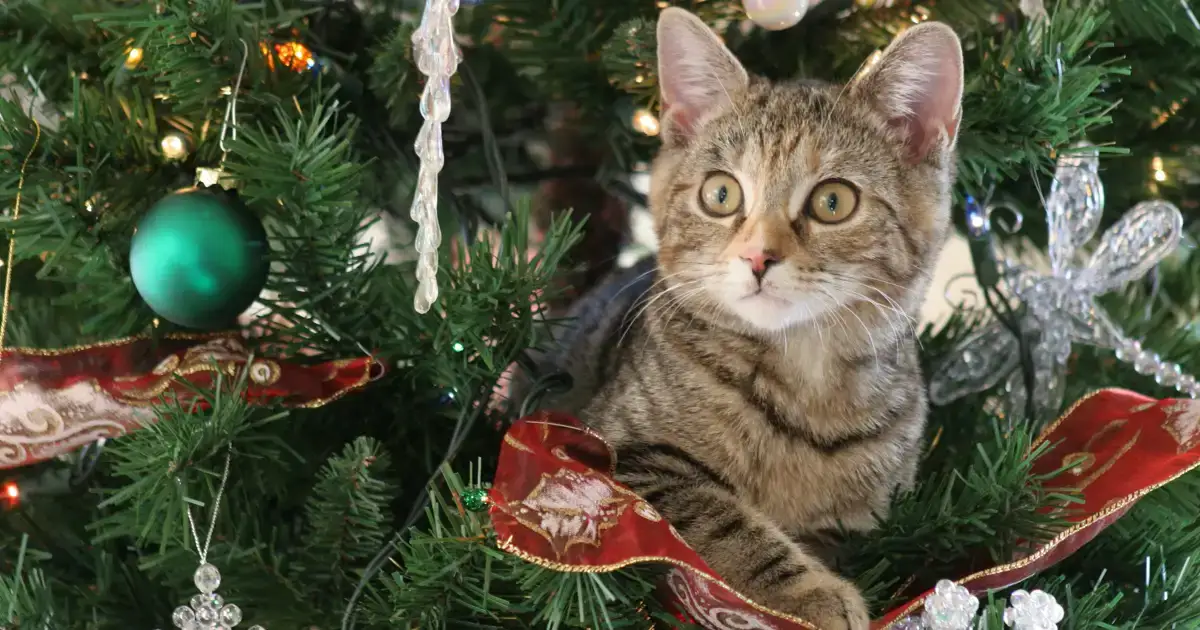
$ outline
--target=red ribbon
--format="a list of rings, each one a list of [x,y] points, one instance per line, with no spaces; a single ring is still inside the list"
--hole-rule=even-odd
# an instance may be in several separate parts
[[[211,389],[219,378],[246,378],[245,398],[252,404],[279,404],[291,407],[317,407],[336,399],[384,375],[384,366],[370,356],[308,365],[254,358],[239,338],[227,335],[178,336],[155,339],[137,337],[63,349],[7,349],[0,353],[0,468],[17,467],[48,459],[101,438],[116,437],[155,420],[151,405],[168,398],[192,403],[196,398],[195,389]]]
[[[715,630],[730,628],[815,628],[804,620],[760,606],[725,583],[648,503],[613,479],[614,455],[604,440],[568,415],[544,412],[516,422],[505,436],[491,498],[490,516],[501,548],[530,562],[561,571],[602,573],[647,561],[673,565],[663,585],[664,596],[696,623]],[[1042,476],[1066,468],[1044,486],[1049,490],[1079,490],[1085,502],[1071,505],[1064,515],[1070,526],[1026,556],[956,581],[976,593],[1010,586],[1066,558],[1127,512],[1139,498],[1200,465],[1200,401],[1174,399],[1154,400],[1127,390],[1107,389],[1083,398],[1039,437],[1034,447],[1047,447],[1034,463],[1033,472]],[[926,593],[871,624],[877,630],[887,629],[906,616],[920,613]],[[1050,510],[1067,510],[1066,506],[1049,506]]]

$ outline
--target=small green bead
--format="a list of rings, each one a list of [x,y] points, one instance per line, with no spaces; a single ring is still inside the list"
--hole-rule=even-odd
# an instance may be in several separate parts
[[[487,510],[489,501],[487,490],[482,488],[474,488],[464,491],[461,497],[465,508],[472,512],[481,512]]]

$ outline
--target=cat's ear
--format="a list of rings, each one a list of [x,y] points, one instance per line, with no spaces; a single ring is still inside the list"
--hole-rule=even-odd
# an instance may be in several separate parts
[[[698,17],[680,8],[671,7],[661,10],[657,27],[658,75],[663,103],[664,135],[668,141],[685,138],[704,120],[732,106],[732,100],[748,86],[748,75],[744,68],[713,31]]]
[[[873,101],[905,137],[909,160],[913,163],[922,161],[942,142],[949,149],[955,142],[961,117],[961,103],[963,88],[963,56],[958,36],[945,24],[925,23],[908,28],[892,42],[874,65],[866,69],[855,81],[854,89]]]

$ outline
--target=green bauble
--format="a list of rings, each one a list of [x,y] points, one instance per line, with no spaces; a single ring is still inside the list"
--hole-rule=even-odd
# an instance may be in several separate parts
[[[213,329],[234,325],[238,315],[253,303],[265,284],[269,269],[266,233],[260,221],[238,202],[234,194],[215,188],[175,194],[158,201],[140,221],[132,241],[130,263],[133,282],[144,301],[161,317],[176,324],[197,329]]]

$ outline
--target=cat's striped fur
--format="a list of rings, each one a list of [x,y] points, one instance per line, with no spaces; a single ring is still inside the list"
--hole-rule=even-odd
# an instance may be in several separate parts
[[[961,81],[961,53],[952,32],[942,26],[919,26],[897,40],[876,66],[847,88],[813,83],[775,84],[736,73],[741,67],[695,17],[671,8],[660,18],[660,65],[668,107],[664,143],[652,173],[651,206],[659,239],[659,256],[617,276],[575,306],[575,324],[549,362],[573,374],[575,388],[547,405],[574,411],[616,446],[618,477],[658,508],[682,535],[731,584],[760,603],[798,616],[827,630],[867,628],[867,613],[858,590],[817,558],[814,542],[836,528],[870,529],[885,512],[894,493],[913,484],[927,408],[912,322],[924,295],[931,267],[947,232]],[[804,214],[805,197],[817,182],[832,177],[848,180],[860,191],[859,210],[842,224],[821,226]],[[698,186],[713,171],[732,173],[745,193],[745,208],[733,217],[714,218],[698,211]],[[730,292],[747,284],[745,247],[758,247],[775,261],[759,279],[759,292],[741,299]],[[694,85],[670,75],[699,71]],[[693,58],[671,62],[672,45]]]

